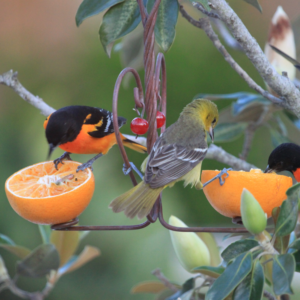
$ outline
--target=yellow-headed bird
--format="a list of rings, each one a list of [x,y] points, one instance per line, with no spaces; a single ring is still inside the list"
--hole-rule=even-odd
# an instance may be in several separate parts
[[[211,137],[212,141],[214,136],[214,129],[218,121],[218,110],[216,105],[210,101],[205,99],[196,99],[190,103],[184,108],[177,121],[165,130],[165,131],[156,141],[149,155],[144,162],[142,166],[142,171],[145,172],[144,179],[136,186],[112,201],[109,206],[115,212],[119,212],[124,211],[126,216],[132,218],[136,216],[140,219],[148,215],[160,193],[167,186],[172,187],[177,181],[184,180],[184,186],[190,184],[200,190],[203,186],[200,180],[201,165],[208,148],[206,136],[206,130]]]

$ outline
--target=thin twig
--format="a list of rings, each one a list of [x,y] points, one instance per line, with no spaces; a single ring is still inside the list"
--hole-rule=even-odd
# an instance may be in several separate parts
[[[251,169],[257,169],[256,165],[251,164],[228,153],[220,147],[217,146],[213,144],[211,144],[206,155],[206,158],[216,160],[222,163],[224,163],[230,166],[234,169],[237,170],[241,170],[248,171]]]
[[[180,10],[183,17],[188,20],[191,24],[203,30],[218,50],[223,56],[233,69],[238,73],[240,77],[244,79],[249,86],[249,87],[253,89],[266,98],[275,104],[279,105],[283,107],[287,108],[286,102],[274,96],[259,86],[255,82],[235,61],[227,51],[220,41],[218,37],[214,31],[208,19],[202,18],[198,21],[194,19],[184,10],[183,6],[180,6]]]
[[[163,274],[160,269],[155,269],[152,273],[155,277],[161,281],[166,287],[172,291],[177,292],[179,290],[178,287],[171,283]]]
[[[269,292],[264,290],[263,292],[263,296],[269,300],[276,300],[276,297],[274,296]]]
[[[239,51],[243,51],[242,47],[239,44],[236,40],[230,33],[224,24],[218,19],[211,19],[211,22],[214,24],[218,31],[220,35],[224,41],[227,46],[235,50]]]
[[[225,0],[210,0],[211,6],[227,27],[233,36],[243,48],[244,52],[255,67],[263,79],[277,94],[281,96],[284,101],[283,106],[291,110],[300,118],[300,92],[291,80],[277,73],[274,67],[270,63],[255,39],[249,32],[247,28]],[[271,101],[275,103],[272,99]]]
[[[219,19],[219,17],[216,13],[212,12],[208,12],[201,4],[197,2],[193,2],[193,4],[192,2],[193,6],[204,14],[208,16],[209,17]]]
[[[0,84],[2,84],[12,88],[19,96],[29,103],[35,107],[40,110],[41,114],[47,116],[54,112],[56,110],[55,109],[46,104],[42,99],[37,96],[35,96],[25,89],[19,81],[17,77],[18,73],[19,72],[13,72],[13,70],[11,70],[1,75],[0,76]]]

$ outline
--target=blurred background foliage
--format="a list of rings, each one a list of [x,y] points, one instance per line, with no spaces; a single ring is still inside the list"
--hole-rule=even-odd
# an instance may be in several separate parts
[[[0,73],[13,69],[19,72],[19,79],[26,88],[56,109],[68,105],[78,104],[102,107],[111,110],[112,93],[116,78],[123,67],[118,53],[113,51],[110,60],[103,50],[98,37],[101,16],[90,17],[78,29],[75,24],[75,15],[81,0],[58,1],[18,0],[11,1],[0,0]],[[189,277],[176,260],[168,231],[158,223],[141,230],[129,232],[91,232],[86,238],[79,251],[83,249],[85,243],[100,248],[102,255],[79,270],[66,276],[60,281],[47,299],[153,299],[148,295],[130,295],[130,288],[142,280],[154,279],[150,272],[159,266],[167,277],[178,283]],[[179,16],[174,44],[166,54],[168,103],[167,108],[167,126],[176,121],[181,110],[197,94],[223,94],[241,91],[252,92],[247,85],[227,64],[202,31],[192,26]],[[0,85],[0,182],[4,185],[6,179],[17,170],[46,159],[48,149],[43,127],[44,117],[9,88]],[[138,220],[129,220],[122,214],[113,214],[107,207],[111,200],[132,186],[130,180],[122,174],[122,161],[118,148],[114,147],[108,154],[95,163],[96,190],[92,201],[80,218],[80,224],[99,225],[135,224]],[[203,192],[188,188],[184,189],[181,183],[164,192],[163,202],[165,219],[168,220],[170,215],[175,215],[190,226],[231,226],[231,220],[216,213],[205,198]],[[260,0],[264,14],[242,1],[230,0],[230,4],[263,48],[267,37],[270,20],[278,5],[282,5],[291,20],[297,17],[300,7],[299,1]],[[18,244],[33,249],[41,242],[37,225],[32,224],[18,216],[9,205],[3,188],[0,190],[0,232],[10,237]],[[261,168],[265,168],[272,145],[268,127],[261,127],[255,135],[254,142],[247,160]],[[121,132],[130,133],[129,122],[137,115],[133,111],[133,81],[129,81],[128,88],[122,88],[119,100],[119,114],[128,119],[128,124],[123,127]],[[228,49],[236,60],[259,85],[265,85],[243,53]],[[44,280],[22,278],[19,286],[29,292],[43,288]],[[243,135],[232,143],[221,144],[224,149],[237,157],[242,151]],[[0,250],[10,272],[14,273],[15,257],[4,250]],[[222,169],[223,165],[215,161],[206,160],[203,164],[204,169]],[[139,166],[145,156],[128,151],[129,159]],[[229,106],[233,99],[217,101],[219,109]],[[1,293],[1,299],[19,299],[8,291]],[[84,162],[90,157],[74,155],[73,159]],[[187,3],[186,8],[195,17],[201,17],[195,10],[190,11]],[[53,159],[62,154],[62,150],[56,150]]]

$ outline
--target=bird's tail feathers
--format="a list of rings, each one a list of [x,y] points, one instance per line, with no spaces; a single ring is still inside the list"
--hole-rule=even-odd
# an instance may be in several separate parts
[[[112,201],[109,206],[115,213],[119,212],[124,211],[125,215],[130,218],[138,217],[138,219],[142,219],[149,214],[154,204],[160,193],[163,189],[163,187],[155,189],[150,188],[150,186],[142,181],[136,186]]]
[[[146,140],[145,138],[141,137],[135,138],[134,136],[122,134],[122,139],[123,145],[131,149],[141,153],[147,153],[147,149],[145,140]]]

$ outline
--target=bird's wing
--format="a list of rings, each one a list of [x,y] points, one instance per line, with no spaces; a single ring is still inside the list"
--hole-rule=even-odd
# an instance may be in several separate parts
[[[83,125],[87,125],[91,124],[95,126],[89,131],[88,132],[89,135],[96,138],[101,138],[108,135],[112,133],[114,133],[113,120],[113,114],[110,112],[104,109],[98,108],[100,109],[96,109],[94,113],[87,115]],[[118,117],[118,122],[119,128],[125,124],[126,123],[126,119],[122,117]]]
[[[203,160],[207,152],[207,147],[203,148],[194,148],[188,149],[184,146],[173,144],[159,145],[159,142],[156,146],[155,144],[150,154],[145,173],[144,182],[150,184],[150,188],[156,188],[164,186],[180,178],[186,174],[190,171]]]

